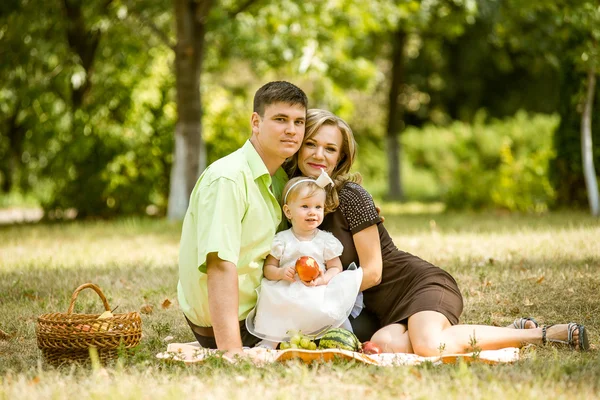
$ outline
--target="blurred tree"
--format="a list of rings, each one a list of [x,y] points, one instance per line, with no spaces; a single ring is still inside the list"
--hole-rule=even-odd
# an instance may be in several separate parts
[[[172,169],[169,194],[168,217],[172,219],[182,219],[187,208],[188,199],[199,175],[206,166],[206,150],[202,136],[202,107],[200,86],[203,60],[205,56],[206,35],[209,24],[209,15],[215,4],[212,0],[173,0],[177,35],[177,42],[174,47],[175,53],[175,67],[178,113],[178,117],[175,132],[175,150]]]
[[[477,9],[475,0],[434,0],[423,2],[412,0],[383,0],[370,2],[350,2],[345,12],[354,9],[354,14],[360,15],[368,29],[366,33],[371,37],[367,42],[371,47],[363,47],[369,59],[376,60],[386,59],[388,67],[386,87],[387,91],[385,140],[386,144],[388,171],[388,190],[387,195],[390,199],[399,200],[404,198],[401,168],[402,152],[400,135],[411,118],[420,108],[421,103],[428,103],[429,96],[424,92],[423,78],[427,79],[418,66],[418,72],[411,75],[409,71],[425,41],[451,40],[462,35],[466,25],[474,22]]]
[[[61,35],[51,29],[53,22],[43,16],[56,14],[57,9],[56,5],[42,5],[38,7],[27,7],[27,3],[16,1],[3,2],[0,8],[0,74],[0,151],[0,185],[2,192],[17,191],[27,192],[36,182],[36,171],[47,165],[48,159],[45,155],[37,157],[35,148],[43,142],[53,130],[53,126],[59,123],[64,100],[55,94],[48,94],[55,86],[54,78],[62,71],[59,61],[65,54],[65,46],[51,44]],[[37,125],[35,135],[31,129]]]
[[[21,0],[5,5],[0,16],[0,50],[2,57],[0,88],[1,106],[0,125],[7,128],[0,131],[0,153],[12,152],[12,159],[21,161],[11,174],[3,172],[0,178],[6,186],[5,175],[20,178],[20,185],[13,190],[33,190],[50,217],[59,217],[68,209],[75,209],[79,218],[90,216],[108,216],[124,213],[145,213],[149,204],[163,205],[160,186],[168,185],[168,176],[163,180],[163,166],[146,157],[150,153],[156,156],[163,148],[169,150],[171,144],[160,142],[165,130],[160,128],[170,118],[165,112],[168,101],[168,79],[153,71],[149,75],[146,70],[151,61],[164,57],[160,52],[148,51],[153,39],[141,33],[133,35],[130,27],[122,23],[127,13],[118,1],[92,1],[84,3],[67,0],[56,2],[44,2],[36,0]],[[145,98],[153,88],[166,95],[149,101]],[[1,156],[0,166],[6,171],[5,157]],[[137,86],[143,82],[146,92],[141,92]],[[143,81],[147,75],[153,76],[151,80]],[[146,124],[148,118],[154,118],[151,124]]]
[[[568,161],[559,181],[576,177],[562,192],[585,201],[585,187],[580,146],[581,122],[588,73],[583,58],[592,59],[593,50],[574,52],[586,39],[591,11],[584,16],[552,18],[562,10],[538,1],[523,6],[520,2],[483,0],[379,0],[375,1],[341,0],[300,1],[228,0],[219,1],[110,0],[43,2],[39,0],[10,0],[0,4],[0,128],[0,179],[2,190],[39,190],[48,194],[41,197],[47,210],[80,209],[80,216],[145,212],[147,206],[167,207],[167,194],[171,196],[169,216],[180,217],[186,210],[188,194],[203,166],[238,147],[248,137],[247,116],[251,109],[251,93],[268,79],[291,79],[308,92],[312,107],[328,108],[351,122],[362,151],[357,168],[391,197],[402,195],[400,134],[407,125],[420,126],[429,121],[443,125],[456,118],[471,122],[479,108],[486,107],[490,117],[511,115],[520,108],[550,113],[558,107],[558,90],[546,82],[561,76],[565,111],[555,139],[557,153],[570,152],[568,157],[558,156],[554,165]],[[381,158],[372,155],[387,152],[387,186]],[[600,113],[590,113],[593,127],[597,126]],[[564,2],[569,8],[580,10],[575,2]],[[560,58],[561,50],[570,55],[568,62]],[[597,140],[597,132],[591,131],[592,140]],[[573,25],[578,18],[585,23]]]
[[[396,25],[390,32],[391,42],[391,74],[389,86],[387,128],[388,170],[388,182],[389,188],[388,197],[395,200],[402,200],[404,196],[402,188],[400,165],[401,165],[401,151],[399,135],[406,125],[403,121],[406,108],[416,108],[411,105],[421,102],[411,97],[418,97],[420,93],[418,86],[416,96],[408,90],[412,82],[407,82],[405,76],[405,55],[409,50],[407,46],[407,38],[409,34],[418,37],[422,40],[435,40],[439,38],[451,40],[464,33],[465,25],[473,22],[477,10],[475,0],[444,1],[446,0],[422,2],[406,1],[396,1],[398,9]],[[407,100],[404,105],[399,101],[402,94]]]
[[[593,215],[599,215],[597,175],[594,166],[594,161],[600,161],[600,150],[594,150],[592,142],[600,140],[600,130],[592,131],[592,126],[600,125],[600,113],[592,113],[593,99],[598,96],[599,91],[595,86],[595,79],[600,58],[598,46],[600,39],[600,9],[596,1],[584,0],[563,0],[552,2],[537,0],[525,3],[515,0],[507,1],[503,10],[504,18],[498,23],[496,30],[499,38],[514,48],[523,48],[554,65],[560,73],[561,101],[559,108],[561,123],[555,133],[556,158],[552,167],[554,185],[557,191],[557,203],[562,206],[580,206],[587,203]]]
[[[234,56],[236,50],[244,54],[251,54],[248,59],[256,58],[257,46],[249,46],[251,51],[235,47],[233,52],[226,47],[226,43],[233,44],[237,41],[248,43],[248,37],[256,40],[256,33],[235,27],[244,19],[236,19],[239,14],[247,11],[255,4],[262,3],[257,0],[247,0],[218,2],[211,0],[173,0],[176,31],[176,43],[168,46],[175,51],[175,65],[177,108],[177,122],[175,132],[175,143],[170,183],[168,209],[167,215],[171,219],[182,219],[186,211],[189,197],[199,175],[207,166],[207,156],[202,121],[203,113],[202,90],[201,86],[205,60],[211,51],[218,56],[216,63],[221,69],[227,62],[230,56]],[[269,27],[279,28],[296,7],[290,13],[280,6],[275,9],[283,14],[283,18],[267,20]],[[160,33],[161,29],[154,29],[169,42],[168,35]],[[237,40],[235,34],[245,33],[248,35]],[[281,55],[274,52],[277,60],[281,60]]]
[[[227,65],[249,66],[249,73],[255,76],[273,74],[297,78],[305,75],[314,76],[315,82],[307,83],[320,98],[335,99],[336,91],[344,84],[334,83],[335,79],[350,71],[359,70],[365,59],[361,56],[355,61],[337,49],[334,56],[328,55],[319,60],[316,49],[321,44],[325,44],[331,30],[336,38],[336,45],[349,39],[339,33],[347,27],[329,24],[327,13],[333,12],[335,4],[330,1],[309,2],[286,0],[276,3],[253,0],[216,2],[206,0],[202,1],[174,1],[177,32],[177,42],[173,47],[175,51],[175,69],[177,80],[178,121],[175,136],[175,151],[171,177],[168,217],[175,219],[182,218],[187,207],[187,202],[198,176],[206,166],[207,158],[203,124],[203,102],[200,97],[211,84],[202,80],[203,74],[225,69]],[[345,76],[344,81],[359,81],[346,87],[364,84],[358,76]],[[242,75],[237,75],[237,80],[248,91],[247,83]],[[340,104],[340,100],[333,100],[330,105]]]

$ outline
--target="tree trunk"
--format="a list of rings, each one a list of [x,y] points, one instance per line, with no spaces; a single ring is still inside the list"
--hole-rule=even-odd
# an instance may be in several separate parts
[[[596,82],[596,73],[593,67],[588,72],[588,82],[587,93],[584,110],[581,123],[581,141],[582,151],[583,169],[588,199],[590,208],[592,215],[597,217],[600,215],[599,206],[599,195],[597,178],[594,165],[591,120]]]
[[[406,37],[406,33],[399,28],[392,36],[393,45],[391,61],[392,61],[392,73],[389,94],[387,132],[388,158],[388,197],[393,200],[402,200],[404,196],[402,187],[401,170],[401,144],[399,138],[402,128],[401,124],[403,115],[403,105],[398,103],[398,99],[404,79],[404,59],[403,55]]]
[[[73,114],[82,107],[87,94],[91,88],[94,61],[101,36],[101,31],[89,29],[86,25],[81,3],[70,0],[63,0],[63,9],[67,19],[67,40],[72,51],[79,56],[85,75],[83,82],[79,85],[72,88],[71,99],[73,110]],[[106,0],[103,8],[107,11],[113,0]]]
[[[582,126],[582,110],[578,108],[577,104],[583,104],[581,92],[582,85],[579,83],[587,81],[587,74],[582,74],[572,60],[565,58],[561,64],[559,86],[560,84],[560,100],[558,107],[560,122],[553,135],[553,144],[555,155],[550,165],[549,176],[556,194],[555,208],[563,207],[589,209],[589,205],[583,169],[582,138],[581,132]],[[591,112],[591,125],[595,127],[600,126],[600,113]],[[591,132],[593,142],[600,143],[600,129],[596,129]],[[594,155],[594,163],[599,166],[600,160],[600,155],[597,151]],[[596,84],[595,97],[600,98],[600,90]]]
[[[213,4],[211,0],[174,0],[177,36],[177,43],[175,49],[175,63],[178,118],[175,130],[175,140],[174,155],[170,185],[168,210],[167,214],[169,219],[182,219],[187,209],[189,198],[198,177],[206,167],[206,151],[205,144],[202,138],[202,127],[201,122],[202,114],[200,82],[204,52],[206,25],[207,17]]]
[[[21,159],[23,151],[25,136],[25,129],[17,121],[20,110],[20,102],[18,102],[14,110],[8,120],[7,127],[7,133],[6,138],[8,141],[8,148],[5,161],[3,160],[0,170],[4,176],[1,187],[1,191],[7,194],[14,189],[14,185],[18,172],[25,175],[24,167]],[[17,188],[25,191],[29,188],[21,187]]]

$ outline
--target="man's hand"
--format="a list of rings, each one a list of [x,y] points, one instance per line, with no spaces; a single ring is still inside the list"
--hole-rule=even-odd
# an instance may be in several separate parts
[[[280,272],[280,280],[284,280],[286,281],[293,282],[295,281],[295,277],[296,271],[294,267],[293,266],[289,266],[284,268],[279,268]]]
[[[235,348],[237,349],[233,349],[226,351],[228,352],[223,353],[222,357],[226,360],[232,363],[235,363],[244,357],[247,357],[247,355],[243,350],[242,348]]]

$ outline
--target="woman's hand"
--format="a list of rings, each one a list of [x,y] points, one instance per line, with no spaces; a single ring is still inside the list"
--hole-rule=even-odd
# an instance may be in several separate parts
[[[385,217],[381,215],[381,208],[377,206],[375,206],[375,208],[378,214],[381,219],[381,223],[383,223],[385,219]]]

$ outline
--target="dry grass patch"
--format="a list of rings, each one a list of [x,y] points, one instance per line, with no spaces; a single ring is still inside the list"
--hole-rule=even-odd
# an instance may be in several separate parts
[[[551,348],[534,348],[525,352],[523,360],[513,365],[467,365],[382,368],[346,363],[307,366],[294,363],[258,368],[246,363],[233,366],[214,360],[206,364],[187,367],[158,361],[153,356],[165,348],[164,338],[172,335],[176,342],[192,341],[193,337],[184,322],[176,301],[177,261],[180,225],[164,221],[128,219],[119,221],[37,225],[0,226],[0,329],[11,336],[0,340],[0,398],[165,398],[200,397],[210,399],[258,397],[287,399],[390,398],[494,398],[505,397],[600,398],[600,359],[598,350],[583,354]],[[589,327],[591,343],[599,344],[600,222],[584,214],[569,212],[539,216],[492,214],[449,214],[409,215],[390,212],[386,217],[386,224],[399,247],[449,270],[456,278],[465,298],[464,322],[504,325],[521,316],[533,316],[543,323],[578,321]],[[153,305],[153,313],[143,315],[144,337],[138,350],[123,355],[119,362],[104,369],[71,368],[53,369],[41,364],[35,340],[35,318],[44,312],[66,311],[72,290],[87,280],[97,283],[105,292],[111,305],[124,312],[138,310],[144,305]],[[78,298],[76,312],[100,312],[101,304],[93,291],[83,291]],[[168,298],[173,304],[166,309],[160,306]]]

